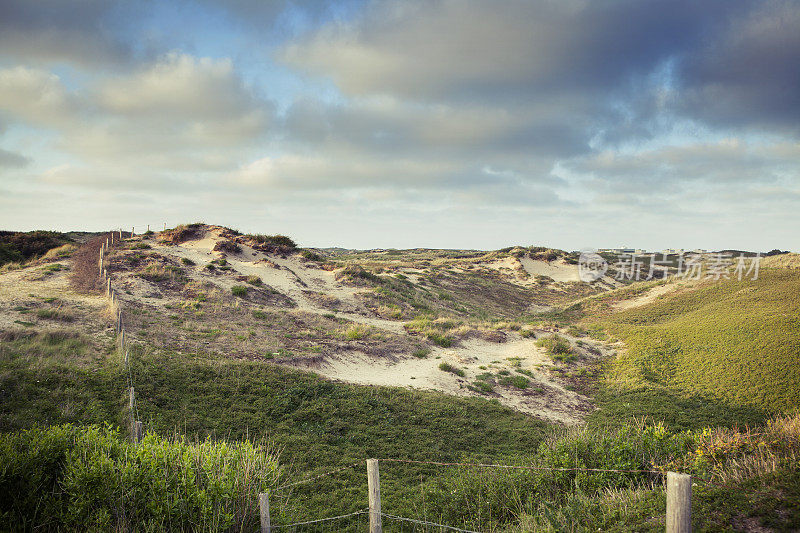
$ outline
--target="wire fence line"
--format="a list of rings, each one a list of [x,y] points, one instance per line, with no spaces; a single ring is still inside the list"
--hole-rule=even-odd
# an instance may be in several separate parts
[[[662,475],[666,472],[656,470],[640,469],[614,469],[600,468],[578,467],[552,467],[529,465],[512,465],[473,463],[451,462],[445,462],[414,460],[390,458],[378,459],[381,462],[408,463],[413,464],[426,464],[440,466],[455,466],[481,468],[514,469],[525,470],[548,471],[581,471],[592,472],[615,473],[641,473],[658,474]]]
[[[324,523],[348,518],[369,513],[369,508],[364,509],[347,514],[313,520],[280,525],[271,525],[271,530],[294,528],[302,526],[306,526]]]
[[[271,490],[278,491],[295,486],[303,484],[347,470],[363,465],[364,460],[359,460],[361,461],[319,474],[306,477],[294,482],[288,483]]]
[[[457,527],[440,524],[423,520],[397,516],[381,512],[379,516],[397,521],[407,522],[428,527],[434,527],[451,531],[454,531],[462,533],[483,533],[478,531],[459,528]]]
[[[110,231],[104,242],[101,241],[98,262],[98,274],[100,282],[105,290],[105,294],[114,312],[114,331],[116,339],[117,350],[122,360],[128,383],[131,439],[135,442],[139,442],[142,437],[142,424],[140,420],[130,359],[130,349],[128,345],[121,302],[107,268],[107,257],[110,249],[116,243],[121,242],[124,237],[122,228],[118,230]],[[130,238],[135,235],[134,228],[131,228]]]

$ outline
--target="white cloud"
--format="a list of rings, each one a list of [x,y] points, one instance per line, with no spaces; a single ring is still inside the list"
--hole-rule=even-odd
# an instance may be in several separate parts
[[[65,126],[75,119],[79,104],[65,89],[59,76],[41,69],[19,66],[0,70],[0,111],[11,119],[45,127]]]

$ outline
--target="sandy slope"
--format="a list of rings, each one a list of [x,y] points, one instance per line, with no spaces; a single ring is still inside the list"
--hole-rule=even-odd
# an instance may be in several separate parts
[[[493,343],[478,339],[470,339],[462,342],[460,346],[451,348],[437,348],[426,358],[404,357],[392,360],[370,358],[356,352],[330,358],[314,371],[329,377],[361,384],[400,386],[440,391],[459,396],[476,396],[466,387],[481,373],[507,370],[512,375],[519,375],[508,358],[519,358],[521,369],[531,371],[535,376],[529,389],[523,390],[496,386],[495,391],[488,396],[509,407],[549,420],[570,424],[579,423],[582,414],[589,408],[587,400],[576,393],[565,389],[551,378],[545,369],[553,365],[543,349],[537,347],[533,341],[515,335],[507,343]],[[439,369],[441,362],[446,362],[466,372],[463,378]]]

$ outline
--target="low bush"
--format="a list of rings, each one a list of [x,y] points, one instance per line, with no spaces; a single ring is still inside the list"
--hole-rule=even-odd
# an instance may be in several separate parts
[[[249,234],[244,236],[255,241],[256,243],[261,244],[271,245],[293,249],[297,247],[296,243],[289,237],[284,235],[271,235],[253,234]]]
[[[20,263],[43,256],[49,251],[71,241],[67,235],[58,232],[37,230],[29,232],[0,231],[0,265],[12,262]]]
[[[149,434],[137,445],[131,444],[110,427],[63,425],[0,435],[0,515],[3,523],[17,525],[26,530],[122,531],[134,528],[143,531],[254,531],[258,525],[257,494],[276,486],[279,473],[276,455],[271,451],[248,442],[213,442],[209,440],[190,443],[181,438],[169,440]]]
[[[465,376],[465,372],[461,369],[450,364],[446,362],[442,362],[439,366],[439,369],[446,372],[452,373],[458,376],[463,377]]]
[[[572,350],[570,343],[566,339],[556,334],[554,334],[549,336],[538,339],[537,346],[544,347],[550,355],[562,355],[571,354]]]
[[[413,356],[417,358],[425,358],[431,353],[431,349],[426,347],[421,347],[412,352]]]
[[[213,251],[218,251],[232,254],[236,254],[241,252],[241,246],[235,242],[230,240],[220,240],[213,246]]]
[[[312,261],[318,262],[323,260],[323,259],[320,255],[315,252],[308,250],[304,250],[301,252],[301,256],[306,259]]]
[[[500,379],[500,384],[507,387],[513,387],[519,389],[525,389],[529,386],[530,382],[528,379],[522,376],[515,375],[513,376],[507,376]]]
[[[251,285],[258,286],[263,285],[263,281],[262,280],[259,276],[251,275],[246,278],[246,282]]]
[[[477,392],[488,393],[493,392],[494,388],[492,384],[486,381],[482,380],[478,380],[473,382],[471,389]]]
[[[248,288],[245,286],[238,285],[231,287],[231,293],[233,296],[242,297],[242,298],[246,297],[248,293]]]

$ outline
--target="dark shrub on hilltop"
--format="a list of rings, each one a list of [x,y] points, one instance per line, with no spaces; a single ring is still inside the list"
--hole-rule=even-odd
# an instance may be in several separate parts
[[[22,262],[37,258],[43,255],[51,249],[73,241],[66,235],[58,232],[36,230],[38,231],[24,232],[0,231],[0,265],[12,262]]]

